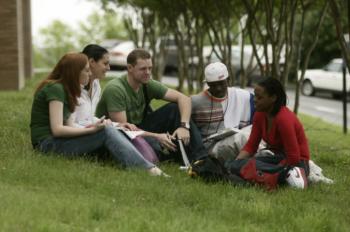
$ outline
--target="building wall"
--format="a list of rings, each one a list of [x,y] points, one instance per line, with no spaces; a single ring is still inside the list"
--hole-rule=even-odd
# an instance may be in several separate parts
[[[0,28],[0,49],[1,53],[0,58],[0,90],[19,90],[25,85],[25,77],[31,77],[31,30],[30,23],[31,25],[30,12],[30,0],[0,0],[0,22],[3,24]]]
[[[29,0],[23,0],[22,3],[23,25],[22,23],[23,33],[24,58],[24,74],[26,79],[31,78],[33,73],[32,60],[32,46],[31,25],[31,1]]]

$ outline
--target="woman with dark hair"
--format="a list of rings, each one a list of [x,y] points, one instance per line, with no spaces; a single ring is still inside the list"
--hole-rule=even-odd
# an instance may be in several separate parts
[[[80,53],[69,53],[62,57],[48,77],[40,83],[35,93],[32,107],[30,128],[31,126],[31,140],[34,148],[45,153],[50,152],[60,153],[67,156],[80,155],[88,153],[93,153],[97,150],[103,148],[107,149],[116,160],[126,167],[139,167],[147,169],[153,175],[162,175],[163,173],[158,167],[144,159],[132,144],[119,132],[111,126],[107,125],[105,120],[101,119],[90,126],[78,128],[73,126],[73,121],[71,115],[78,104],[78,99],[81,94],[81,87],[87,85],[91,74],[87,55]]]
[[[254,116],[252,130],[248,141],[241,151],[236,160],[246,159],[252,157],[257,151],[260,141],[263,140],[267,143],[267,148],[276,155],[267,159],[261,159],[260,161],[286,167],[286,179],[289,184],[295,187],[304,188],[308,185],[306,177],[309,173],[309,168],[308,164],[310,157],[309,149],[307,139],[302,125],[294,113],[289,110],[286,106],[287,99],[285,90],[281,83],[276,79],[272,78],[266,78],[257,84],[254,90],[255,96],[254,101],[256,112]]]
[[[94,123],[99,119],[94,116],[96,107],[98,102],[100,98],[101,93],[100,80],[105,77],[107,71],[110,70],[109,61],[109,56],[108,51],[104,48],[98,45],[94,44],[89,44],[83,49],[82,53],[87,56],[91,73],[89,81],[87,85],[83,86],[81,90],[81,94],[78,100],[78,104],[72,117],[74,121],[76,127],[82,126],[86,126]]]
[[[73,118],[74,124],[76,127],[87,126],[96,122],[98,118],[94,116],[96,108],[101,96],[101,91],[100,80],[104,78],[106,74],[106,72],[110,70],[109,59],[109,55],[108,51],[104,48],[98,45],[94,44],[89,44],[83,49],[82,53],[87,56],[91,73],[88,84],[82,87],[80,96],[78,99],[78,103],[72,116]],[[117,126],[121,127],[130,128],[129,123],[121,123]]]

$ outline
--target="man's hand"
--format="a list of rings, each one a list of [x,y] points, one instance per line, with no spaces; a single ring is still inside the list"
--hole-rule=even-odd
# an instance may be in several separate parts
[[[173,140],[176,138],[167,133],[163,133],[161,134],[157,134],[156,140],[157,139],[161,145],[162,146],[167,149],[172,151],[176,151],[176,146],[173,142],[172,140]]]
[[[188,129],[181,127],[180,127],[176,130],[175,130],[172,136],[173,137],[179,139],[181,139],[185,145],[188,145],[190,141],[190,134]]]
[[[141,130],[135,125],[130,123],[124,122],[126,123],[120,123],[117,125],[131,131],[137,131]]]

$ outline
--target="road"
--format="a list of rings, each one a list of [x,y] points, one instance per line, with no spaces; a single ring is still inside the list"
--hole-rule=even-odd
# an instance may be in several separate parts
[[[319,94],[315,96],[311,97],[300,95],[299,112],[320,118],[327,122],[341,126],[343,125],[343,105],[342,100],[333,99],[330,94]],[[291,90],[288,90],[287,93],[289,101],[288,104],[292,109],[294,106],[295,92]],[[349,110],[350,108],[350,104],[348,100],[347,105],[347,126],[350,127],[350,114]]]
[[[320,118],[325,121],[334,124],[341,126],[343,125],[343,106],[341,100],[332,99],[331,95],[324,94],[320,94],[313,97],[309,97],[301,95],[300,96],[299,112],[312,116]],[[288,97],[288,101],[287,106],[293,110],[294,105],[295,93],[293,90],[288,90],[287,93]],[[176,77],[163,76],[162,82],[170,85],[177,86],[178,81]],[[350,127],[350,104],[348,100],[347,107],[347,126]],[[119,76],[124,73],[118,72],[111,72],[106,76]],[[252,92],[254,90],[248,87],[248,90]]]

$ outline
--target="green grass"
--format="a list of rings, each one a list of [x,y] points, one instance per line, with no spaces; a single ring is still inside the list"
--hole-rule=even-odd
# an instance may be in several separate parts
[[[198,180],[191,179],[174,164],[164,164],[160,166],[173,178],[150,177],[143,170],[124,170],[109,162],[102,162],[92,158],[67,159],[56,155],[46,155],[33,151],[30,143],[29,124],[33,91],[40,78],[37,77],[27,83],[26,88],[19,92],[0,92],[0,134],[1,138],[0,153],[0,231],[192,231],[349,231],[350,206],[349,193],[350,150],[349,152],[350,137],[342,134],[341,128],[323,122],[318,119],[305,116],[301,117],[308,136],[313,160],[323,168],[325,175],[335,180],[335,185],[316,184],[304,191],[300,191],[288,188],[281,188],[273,192],[254,187],[234,187],[223,184],[206,184]]]

